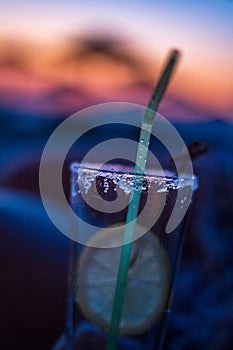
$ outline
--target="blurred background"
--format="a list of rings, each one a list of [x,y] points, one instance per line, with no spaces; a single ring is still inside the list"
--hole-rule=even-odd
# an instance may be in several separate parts
[[[200,188],[194,201],[179,279],[178,288],[174,298],[174,312],[169,322],[167,349],[232,349],[232,289],[233,285],[232,262],[232,212],[233,194],[231,176],[233,170],[232,155],[233,66],[232,21],[233,2],[229,0],[151,1],[91,1],[81,2],[58,0],[44,1],[10,0],[0,2],[0,144],[1,148],[0,157],[0,262],[1,281],[0,304],[0,346],[2,350],[23,349],[49,349],[65,329],[66,280],[69,240],[54,228],[44,210],[39,196],[38,173],[41,154],[48,138],[54,129],[71,114],[86,107],[103,102],[119,101],[132,102],[147,105],[170,48],[178,48],[182,56],[171,83],[160,107],[159,111],[174,124],[187,144],[196,141],[206,142],[209,146],[208,153],[194,162],[194,170],[200,178]],[[69,173],[65,171],[64,182],[68,183]]]

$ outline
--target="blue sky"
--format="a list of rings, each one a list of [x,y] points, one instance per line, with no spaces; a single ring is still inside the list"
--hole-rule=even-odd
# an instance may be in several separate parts
[[[0,1],[1,7],[0,15],[1,25],[0,38],[22,39],[45,44],[55,43],[59,45],[75,35],[81,36],[102,35],[112,35],[126,41],[130,52],[136,52],[148,57],[155,61],[164,59],[168,51],[173,47],[180,49],[183,54],[182,63],[182,81],[189,80],[188,85],[181,84],[180,91],[188,88],[190,97],[194,90],[196,100],[200,100],[206,90],[205,100],[209,99],[209,106],[212,100],[218,100],[218,104],[230,111],[232,106],[231,98],[232,78],[233,44],[232,40],[233,28],[233,1],[229,0],[150,0],[142,1],[136,0],[114,1],[99,0],[85,1],[45,0],[35,1],[23,0],[19,1],[15,0]]]

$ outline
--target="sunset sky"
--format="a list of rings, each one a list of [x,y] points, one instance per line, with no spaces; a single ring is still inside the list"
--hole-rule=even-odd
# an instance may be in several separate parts
[[[71,112],[88,105],[111,100],[137,102],[145,105],[148,101],[154,85],[170,49],[175,47],[181,50],[182,57],[174,78],[161,107],[162,112],[176,118],[204,119],[214,117],[225,119],[232,119],[233,43],[232,39],[233,27],[233,1],[228,0],[152,1],[82,1],[73,1],[55,0],[49,1],[9,0],[6,2],[0,1],[1,10],[0,15],[1,24],[0,41],[0,105],[9,106],[13,103],[16,108],[53,112],[57,110]]]

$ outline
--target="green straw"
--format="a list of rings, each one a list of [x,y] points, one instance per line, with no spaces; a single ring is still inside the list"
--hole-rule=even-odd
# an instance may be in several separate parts
[[[126,221],[126,225],[121,252],[114,298],[111,320],[109,338],[108,336],[107,350],[115,350],[117,346],[117,341],[124,299],[124,295],[131,255],[132,244],[139,206],[141,194],[141,190],[136,190],[134,185],[131,192]],[[150,102],[144,114],[142,122],[135,166],[134,170],[134,174],[140,174],[137,188],[142,188],[143,176],[146,165],[147,157],[153,123],[159,104],[163,96],[175,66],[179,53],[177,50],[173,50],[164,69],[155,89]]]

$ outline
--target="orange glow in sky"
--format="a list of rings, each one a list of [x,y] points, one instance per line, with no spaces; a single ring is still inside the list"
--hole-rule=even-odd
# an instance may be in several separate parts
[[[158,77],[169,50],[175,47],[181,50],[182,57],[167,95],[167,106],[170,97],[193,109],[201,109],[205,114],[226,118],[232,118],[232,55],[230,11],[233,3],[216,0],[215,4],[209,1],[204,5],[197,1],[181,2],[171,10],[171,0],[164,4],[160,1],[156,5],[150,0],[142,6],[137,0],[133,5],[129,0],[120,5],[110,4],[103,0],[97,5],[92,3],[67,5],[64,1],[47,3],[43,1],[32,3],[28,1],[18,2],[11,0],[2,7],[0,46],[0,90],[1,94],[0,101],[4,101],[5,94],[13,98],[17,95],[28,99],[32,98],[36,106],[40,102],[39,108],[49,106],[46,94],[50,95],[53,90],[64,92],[60,101],[66,106],[71,104],[72,108],[79,107],[78,94],[81,90],[86,97],[85,103],[94,103],[109,100],[124,100],[146,104]],[[85,38],[104,38],[110,40],[113,36],[113,44],[99,52],[92,48],[88,53]],[[168,110],[171,115],[174,111]]]

